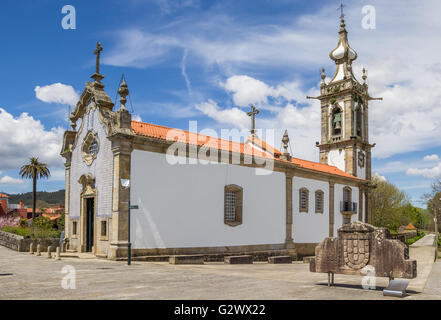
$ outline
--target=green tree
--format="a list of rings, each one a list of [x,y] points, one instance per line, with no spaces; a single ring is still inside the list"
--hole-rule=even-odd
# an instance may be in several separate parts
[[[372,197],[372,224],[379,227],[386,227],[390,229],[396,231],[400,225],[403,225],[406,221],[403,216],[403,207],[410,204],[405,193],[400,190],[394,185],[376,175],[374,175],[372,179],[373,184],[376,184],[376,188],[372,190],[371,199]]]
[[[32,205],[33,203],[32,219],[36,218],[35,217],[36,205],[36,198],[37,180],[41,178],[48,178],[50,175],[50,171],[47,166],[47,164],[39,162],[37,157],[32,157],[29,164],[22,166],[20,170],[20,174],[22,178],[33,179],[33,192],[32,201],[33,199]]]

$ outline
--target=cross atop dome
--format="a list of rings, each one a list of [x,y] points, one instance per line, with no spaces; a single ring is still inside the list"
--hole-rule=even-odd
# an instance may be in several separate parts
[[[344,15],[345,17],[344,13],[344,9],[345,5],[341,2],[341,3],[338,10],[340,10],[341,14],[340,15],[340,20],[344,20]]]

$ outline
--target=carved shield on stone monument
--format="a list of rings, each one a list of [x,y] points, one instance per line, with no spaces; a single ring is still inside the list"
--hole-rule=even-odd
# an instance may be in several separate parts
[[[344,247],[343,249],[345,265],[352,269],[358,270],[366,266],[369,261],[369,237],[365,234],[351,234],[346,238],[344,240]]]

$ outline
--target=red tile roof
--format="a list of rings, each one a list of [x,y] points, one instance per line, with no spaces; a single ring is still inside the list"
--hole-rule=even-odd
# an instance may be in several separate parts
[[[48,218],[52,221],[57,219],[61,217],[61,215],[60,214],[54,215],[46,214],[42,214],[44,218],[45,217]]]
[[[410,223],[403,229],[408,230],[416,230],[417,228],[411,223]]]
[[[260,152],[247,143],[250,142],[271,154],[271,158],[278,161],[285,161],[278,158],[281,154],[281,152],[260,139],[254,136],[249,137],[245,143],[236,142],[224,140],[187,131],[136,121],[132,121],[132,128],[135,134],[148,137],[170,141],[178,141],[193,144],[200,146],[204,145],[216,149],[243,153],[263,157],[269,157],[266,153]],[[360,180],[364,180],[353,176],[333,166],[300,159],[292,157],[291,163],[306,169],[345,177]]]

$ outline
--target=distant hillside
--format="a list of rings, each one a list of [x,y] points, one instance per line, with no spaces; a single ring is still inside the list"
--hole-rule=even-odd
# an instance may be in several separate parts
[[[56,205],[64,205],[65,199],[65,190],[60,190],[53,192],[44,192],[46,191],[37,192],[37,200],[39,200],[43,203],[44,202],[51,206]],[[28,207],[32,207],[32,191],[27,193],[19,194],[9,194],[9,203],[14,204],[19,204],[20,200],[24,201],[24,205]]]

